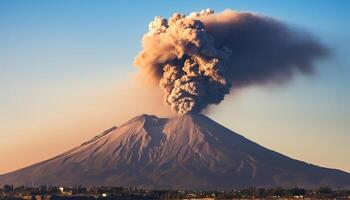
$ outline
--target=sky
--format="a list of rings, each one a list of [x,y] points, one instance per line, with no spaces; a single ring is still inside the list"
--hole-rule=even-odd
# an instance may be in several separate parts
[[[227,96],[221,104],[209,107],[205,114],[223,125],[264,146],[296,159],[327,167],[340,169],[350,173],[350,132],[350,55],[350,29],[348,25],[350,2],[346,0],[327,1],[317,0],[304,1],[300,0],[282,1],[275,0],[194,1],[165,1],[161,0],[147,1],[67,0],[37,1],[0,0],[0,175],[52,157],[78,145],[114,125],[118,126],[132,117],[146,112],[163,116],[173,115],[163,109],[154,112],[155,108],[163,107],[160,94],[155,94],[153,99],[142,98],[149,94],[146,88],[132,85],[133,76],[137,71],[133,64],[134,58],[141,49],[141,39],[143,34],[147,32],[149,22],[156,16],[168,17],[175,12],[187,14],[207,8],[220,12],[226,9],[255,12],[276,18],[293,26],[302,28],[312,33],[331,49],[331,55],[328,59],[317,62],[317,73],[312,76],[297,76],[290,83],[277,86],[259,86],[246,88],[232,95]]]

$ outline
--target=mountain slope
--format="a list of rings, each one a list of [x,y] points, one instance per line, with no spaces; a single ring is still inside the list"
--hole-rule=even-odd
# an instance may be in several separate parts
[[[219,189],[228,189],[252,186],[261,187],[284,186],[298,186],[310,188],[325,186],[330,186],[340,188],[350,188],[350,174],[339,170],[323,168],[292,159],[263,147],[224,127],[203,115],[187,115],[179,117],[166,119],[150,115],[141,115],[130,120],[118,128],[114,127],[78,147],[56,157],[4,175],[0,175],[0,184],[31,185],[53,184],[58,185],[98,185],[135,186],[149,188]]]

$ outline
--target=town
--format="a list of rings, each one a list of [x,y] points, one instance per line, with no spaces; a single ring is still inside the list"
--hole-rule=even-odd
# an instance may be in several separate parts
[[[129,200],[140,199],[206,199],[204,200],[217,199],[287,199],[350,199],[350,190],[333,190],[328,187],[324,187],[314,190],[309,190],[297,187],[291,188],[283,188],[279,187],[275,188],[256,188],[252,187],[240,190],[218,191],[210,191],[174,190],[153,190],[141,189],[133,187],[126,188],[122,187],[106,187],[102,186],[96,187],[89,187],[76,186],[72,187],[54,186],[26,187],[26,186],[15,187],[12,185],[4,185],[0,190],[0,199],[11,200],[19,200],[26,199],[33,200],[80,199],[114,199],[118,200],[125,199]]]

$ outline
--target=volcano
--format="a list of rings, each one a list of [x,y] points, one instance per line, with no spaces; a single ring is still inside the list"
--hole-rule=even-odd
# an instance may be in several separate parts
[[[261,187],[274,187],[278,186],[289,187],[297,186],[308,188],[314,188],[324,186],[328,186],[336,188],[350,188],[350,174],[340,170],[324,168],[293,159],[263,147],[224,127],[204,115],[192,114],[171,118],[161,118],[151,115],[143,115],[135,117],[119,127],[112,127],[94,138],[71,150],[53,158],[7,174],[0,175],[0,184],[29,185],[57,185],[114,186],[133,186],[154,189],[166,188],[177,189],[226,189],[241,188],[250,186]]]

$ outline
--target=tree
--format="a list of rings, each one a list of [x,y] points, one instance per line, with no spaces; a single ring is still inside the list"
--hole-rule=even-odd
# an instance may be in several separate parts
[[[296,188],[289,189],[288,193],[293,196],[297,196],[304,195],[306,194],[306,190],[302,188],[294,187]]]
[[[272,191],[272,195],[274,196],[278,196],[280,197],[284,196],[285,192],[283,188],[281,187],[276,187],[278,188],[274,188]]]
[[[336,193],[333,193],[332,189],[328,187],[322,187],[318,189],[317,192],[316,192],[319,197],[324,198],[330,198],[336,195],[334,194]]]
[[[14,191],[13,190],[13,185],[4,185],[3,188],[4,192],[7,193]]]

